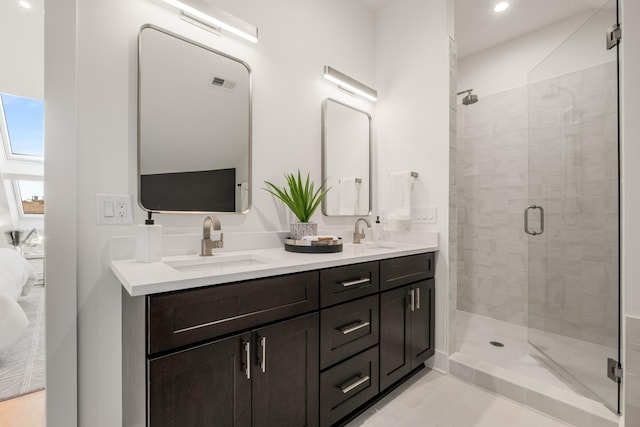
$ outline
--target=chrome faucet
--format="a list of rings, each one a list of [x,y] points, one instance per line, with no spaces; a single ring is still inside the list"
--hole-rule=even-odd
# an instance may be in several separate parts
[[[212,256],[213,254],[212,250],[215,248],[223,248],[223,234],[221,231],[219,240],[211,240],[211,232],[212,228],[216,231],[221,230],[221,225],[219,219],[215,216],[207,216],[203,223],[203,237],[201,241],[201,256]]]
[[[353,244],[357,244],[361,243],[361,239],[365,238],[366,236],[363,227],[360,232],[358,229],[358,225],[361,221],[365,222],[368,228],[372,228],[370,223],[367,219],[363,218],[360,218],[356,220],[355,225],[355,229],[353,235]]]

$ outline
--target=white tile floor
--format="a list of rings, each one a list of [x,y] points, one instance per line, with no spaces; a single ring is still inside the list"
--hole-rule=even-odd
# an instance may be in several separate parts
[[[462,381],[450,375],[445,375],[426,369],[419,373],[352,422],[348,426],[376,427],[380,426],[407,427],[565,427],[569,425]]]

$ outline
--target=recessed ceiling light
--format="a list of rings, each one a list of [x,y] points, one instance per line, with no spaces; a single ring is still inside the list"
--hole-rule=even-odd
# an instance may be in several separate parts
[[[29,1],[25,0],[20,0],[19,2],[20,6],[21,6],[26,9],[30,9],[31,7],[31,5]]]
[[[494,7],[494,11],[498,13],[505,11],[509,7],[509,3],[507,2],[501,2],[495,5],[497,6]]]

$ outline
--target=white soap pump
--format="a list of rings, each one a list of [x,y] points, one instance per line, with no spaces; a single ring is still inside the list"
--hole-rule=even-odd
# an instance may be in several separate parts
[[[162,226],[159,224],[154,224],[154,220],[152,218],[152,211],[148,211],[148,219],[145,220],[145,224],[139,224],[137,227],[136,237],[137,235],[136,246],[136,260],[143,263],[160,261],[162,256]]]
[[[373,234],[373,241],[378,242],[383,241],[384,239],[384,232],[383,225],[380,220],[380,218],[378,215],[377,218],[372,228]]]

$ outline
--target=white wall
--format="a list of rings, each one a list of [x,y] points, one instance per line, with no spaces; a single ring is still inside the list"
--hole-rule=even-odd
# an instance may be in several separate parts
[[[47,59],[47,114],[60,122],[47,124],[47,185],[48,198],[55,196],[68,204],[54,203],[47,207],[48,229],[60,227],[54,238],[47,240],[47,254],[55,254],[55,262],[48,262],[47,281],[52,297],[48,304],[48,319],[60,316],[48,333],[49,378],[52,392],[65,391],[74,381],[68,364],[57,357],[65,351],[56,347],[74,332],[72,297],[66,303],[59,300],[73,290],[77,270],[78,350],[78,421],[83,426],[115,426],[121,424],[121,286],[108,268],[107,244],[111,235],[134,234],[134,227],[96,226],[95,193],[136,193],[136,60],[138,28],[145,23],[154,23],[247,61],[254,71],[254,166],[253,171],[254,207],[248,215],[221,216],[224,231],[273,231],[287,228],[288,218],[280,213],[271,196],[261,190],[264,180],[282,182],[282,173],[296,170],[309,171],[317,183],[320,179],[320,117],[322,99],[331,96],[370,111],[373,107],[370,103],[353,99],[322,79],[322,65],[330,65],[374,87],[374,26],[373,13],[358,1],[330,0],[297,1],[219,0],[216,5],[260,27],[260,43],[253,45],[230,36],[218,37],[180,20],[176,11],[156,0],[97,0],[77,3],[77,34],[71,35],[76,25],[72,0],[63,11],[50,12],[57,18],[47,29],[48,47],[52,47]],[[168,232],[187,229],[195,233],[201,226],[203,216],[163,215],[158,218]],[[53,406],[54,397],[49,405],[49,426],[73,425]],[[318,212],[314,218],[323,227],[352,225],[353,219],[323,218]],[[56,402],[61,408],[70,406],[74,395],[69,392]],[[73,101],[75,67],[77,59],[77,101]],[[78,43],[77,56],[68,56],[75,37]],[[142,222],[143,212],[136,208],[135,223]],[[69,384],[59,378],[64,372],[70,373]],[[52,55],[58,51],[64,55],[58,61]],[[77,108],[77,127],[73,122]]]
[[[414,191],[415,206],[428,205],[437,207],[438,223],[434,225],[412,226],[416,229],[439,232],[440,251],[436,263],[436,351],[447,353],[448,248],[449,186],[449,64],[448,9],[447,1],[398,0],[379,10],[376,16],[376,85],[379,95],[379,101],[376,107],[376,147],[375,164],[376,178],[374,185],[379,196],[375,200],[375,210],[386,206],[387,188],[387,176],[390,171],[410,170],[420,173]]]
[[[458,91],[474,88],[474,93],[480,97],[497,93],[507,90],[526,86],[529,72],[531,71],[590,17],[592,13],[584,13],[533,32],[476,54],[459,59],[458,66]],[[602,36],[601,44],[604,44],[604,36]]]
[[[621,47],[622,92],[623,96],[622,109],[623,114],[622,129],[622,162],[623,236],[622,242],[623,264],[622,274],[624,290],[624,315],[640,317],[640,265],[637,261],[640,257],[640,224],[637,220],[640,216],[640,192],[637,187],[640,182],[640,169],[637,165],[640,161],[640,120],[640,101],[637,96],[640,92],[640,50],[636,47],[640,37],[640,27],[634,24],[640,19],[640,3],[635,0],[622,0],[622,12],[623,40]]]

